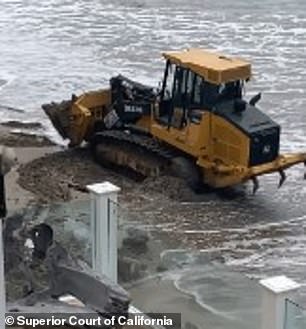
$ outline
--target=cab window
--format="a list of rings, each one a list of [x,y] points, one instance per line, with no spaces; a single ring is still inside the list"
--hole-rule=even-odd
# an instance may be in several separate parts
[[[171,107],[186,109],[212,109],[217,103],[242,97],[242,90],[243,82],[239,80],[218,85],[212,84],[197,74],[190,70],[176,65],[168,61],[167,63],[163,85],[163,90],[161,100],[164,102],[170,103],[165,108],[165,110],[170,111]]]
[[[163,88],[163,99],[166,100],[171,99],[172,97],[173,87],[175,72],[175,65],[170,63],[168,60],[165,73],[165,76]]]
[[[194,85],[193,100],[192,104],[197,106],[201,106],[202,102],[203,86],[203,80],[200,76],[196,75],[195,74],[195,78]]]

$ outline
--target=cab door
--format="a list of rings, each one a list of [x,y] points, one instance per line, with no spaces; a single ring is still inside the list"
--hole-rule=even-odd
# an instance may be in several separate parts
[[[184,125],[184,116],[186,112],[185,91],[184,89],[185,85],[186,70],[180,67],[173,64],[168,61],[166,67],[162,91],[160,100],[159,105],[159,109],[158,120],[161,124],[165,125],[169,128],[171,127],[179,129],[182,129]]]
[[[192,155],[200,155],[203,144],[207,144],[207,136],[209,133],[209,115],[204,115],[203,106],[203,78],[190,70],[168,62],[166,68],[159,106],[159,116],[156,118],[157,124],[152,127],[153,134],[164,140],[168,143],[179,148]],[[205,125],[202,124],[205,119]]]

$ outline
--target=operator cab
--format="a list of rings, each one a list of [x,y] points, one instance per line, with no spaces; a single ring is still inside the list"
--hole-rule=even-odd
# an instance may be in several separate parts
[[[179,128],[183,128],[186,124],[188,118],[193,121],[199,121],[204,110],[211,111],[217,104],[230,100],[241,99],[244,81],[250,77],[250,65],[244,61],[230,59],[222,55],[215,54],[199,49],[192,49],[187,51],[163,54],[166,59],[167,59],[159,105],[159,114],[157,119],[163,124]]]

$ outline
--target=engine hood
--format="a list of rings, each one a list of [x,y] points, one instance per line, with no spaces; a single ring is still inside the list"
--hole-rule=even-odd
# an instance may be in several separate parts
[[[256,107],[247,103],[245,105],[245,109],[242,111],[237,111],[235,108],[235,100],[220,103],[215,106],[213,113],[220,116],[224,118],[230,122],[249,136],[261,131],[265,130],[269,130],[275,128],[280,131],[280,126],[275,122],[268,116],[261,111]]]

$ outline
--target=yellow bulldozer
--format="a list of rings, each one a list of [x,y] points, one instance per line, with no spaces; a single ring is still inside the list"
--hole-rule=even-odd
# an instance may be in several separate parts
[[[254,194],[258,187],[258,176],[279,171],[280,176],[279,187],[284,183],[285,177],[284,169],[306,161],[306,153],[280,154],[280,126],[255,106],[262,94],[255,95],[249,102],[243,99],[244,86],[251,77],[251,65],[246,61],[201,49],[188,49],[163,53],[166,63],[162,84],[158,90],[135,82],[121,75],[111,78],[109,88],[85,93],[79,96],[72,95],[71,100],[43,105],[44,110],[61,136],[68,140],[71,147],[79,146],[84,141],[89,143],[98,161],[129,169],[144,177],[158,175],[167,169],[184,178],[193,189],[198,190],[205,185],[217,188],[227,187],[252,180]]]

